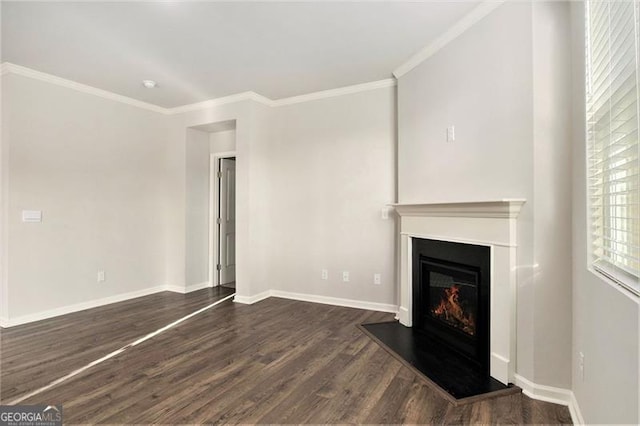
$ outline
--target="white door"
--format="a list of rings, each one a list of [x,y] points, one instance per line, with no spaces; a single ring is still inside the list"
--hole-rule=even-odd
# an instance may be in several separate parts
[[[220,196],[219,211],[219,257],[218,261],[219,267],[219,284],[224,285],[235,281],[235,158],[224,158],[220,160],[219,191]]]

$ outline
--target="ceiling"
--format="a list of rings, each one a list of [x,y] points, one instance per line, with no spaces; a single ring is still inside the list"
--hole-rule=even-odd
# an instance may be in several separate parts
[[[378,2],[70,2],[3,2],[1,6],[2,62],[9,62],[143,101],[169,108],[252,90],[271,99],[277,99],[388,78],[393,70],[444,32],[477,5],[478,1]],[[145,89],[141,83],[144,78],[158,81],[157,89]]]

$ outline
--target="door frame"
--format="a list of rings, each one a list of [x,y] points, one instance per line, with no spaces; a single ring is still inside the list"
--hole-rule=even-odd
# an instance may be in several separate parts
[[[228,151],[224,152],[210,153],[210,165],[209,169],[210,173],[209,186],[209,283],[210,287],[215,287],[219,286],[219,275],[216,268],[216,261],[219,256],[219,230],[217,224],[217,214],[220,205],[219,192],[219,188],[217,182],[217,176],[220,171],[219,160],[225,158],[231,158],[235,157],[237,162],[236,151]]]

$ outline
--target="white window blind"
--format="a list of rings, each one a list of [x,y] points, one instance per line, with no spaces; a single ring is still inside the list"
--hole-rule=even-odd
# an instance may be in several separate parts
[[[624,286],[635,293],[640,294],[639,278],[640,274],[640,147],[638,134],[640,125],[639,79],[639,32],[640,2],[636,0],[586,0],[586,65],[587,161],[589,216],[591,232],[591,264],[593,269]]]

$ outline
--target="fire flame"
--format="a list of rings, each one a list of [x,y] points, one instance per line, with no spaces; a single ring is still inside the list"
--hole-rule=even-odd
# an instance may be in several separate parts
[[[461,329],[467,333],[473,335],[475,334],[475,322],[473,316],[470,314],[466,315],[459,301],[460,286],[454,285],[447,289],[444,289],[442,298],[438,306],[431,311],[435,316],[443,319],[447,322]]]

